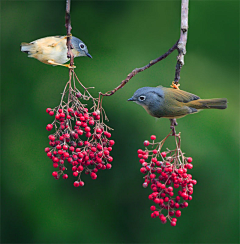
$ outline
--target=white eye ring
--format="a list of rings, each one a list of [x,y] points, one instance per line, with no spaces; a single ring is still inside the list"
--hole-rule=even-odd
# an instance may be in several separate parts
[[[84,49],[85,47],[86,46],[82,43],[80,43],[79,46],[81,49]]]
[[[139,101],[144,101],[146,98],[146,96],[142,96],[144,95],[140,96],[139,96],[138,100],[139,98]]]

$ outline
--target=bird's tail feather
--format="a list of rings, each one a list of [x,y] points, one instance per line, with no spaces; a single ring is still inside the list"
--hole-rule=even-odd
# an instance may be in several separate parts
[[[227,99],[225,98],[218,98],[214,99],[200,99],[189,102],[188,105],[190,107],[198,109],[226,109],[227,107]]]

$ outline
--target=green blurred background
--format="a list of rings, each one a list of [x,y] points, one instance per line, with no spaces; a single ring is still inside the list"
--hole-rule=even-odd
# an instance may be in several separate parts
[[[42,37],[66,33],[65,26],[65,1],[1,1],[1,85],[2,155],[1,178],[2,242],[9,243],[178,243],[239,243],[239,34],[239,1],[194,1],[190,0],[189,31],[185,64],[181,73],[181,88],[205,98],[226,97],[230,103],[228,109],[223,111],[216,110],[206,111],[180,119],[177,130],[182,132],[182,148],[186,155],[193,157],[193,177],[198,181],[189,207],[183,210],[176,227],[171,227],[169,223],[162,225],[159,219],[151,219],[149,207],[153,204],[148,199],[151,190],[142,188],[142,176],[136,150],[143,147],[143,141],[155,133],[160,141],[169,131],[169,120],[152,118],[138,105],[126,102],[135,90],[144,86],[170,85],[174,77],[177,52],[176,51],[166,59],[134,77],[127,85],[113,96],[104,99],[104,106],[110,120],[109,125],[115,129],[112,134],[116,143],[112,152],[114,158],[113,167],[110,171],[99,172],[97,180],[93,181],[89,176],[84,175],[85,185],[82,189],[73,187],[73,177],[56,181],[52,176],[52,163],[45,154],[44,149],[48,144],[48,134],[44,127],[53,120],[45,112],[46,107],[54,107],[58,105],[61,93],[68,78],[67,68],[45,65],[21,52],[19,48],[21,42],[29,42]],[[75,59],[76,73],[85,85],[97,87],[92,92],[96,97],[99,91],[105,92],[114,88],[135,68],[144,66],[151,60],[165,53],[179,38],[180,28],[180,1],[73,1],[71,5],[72,33],[86,43],[93,59],[85,58]]]

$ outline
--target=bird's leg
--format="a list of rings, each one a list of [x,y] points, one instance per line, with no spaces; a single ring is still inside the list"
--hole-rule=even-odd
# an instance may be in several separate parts
[[[58,43],[62,41],[62,39],[67,39],[67,38],[72,36],[72,34],[64,36],[61,38],[60,39],[60,40],[55,43],[51,43],[53,44],[49,45],[50,47],[54,47],[58,45]]]
[[[177,126],[178,125],[176,119],[170,119],[170,128],[172,131],[172,136],[175,136],[176,135],[175,126]]]
[[[48,60],[48,63],[52,65],[56,65],[63,66],[68,68],[72,68],[72,69],[77,67],[75,66],[70,66],[70,64],[61,64],[57,63],[52,60]]]

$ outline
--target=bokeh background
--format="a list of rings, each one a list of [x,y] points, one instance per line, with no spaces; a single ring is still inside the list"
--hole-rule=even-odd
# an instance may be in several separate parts
[[[1,199],[1,238],[3,243],[239,243],[239,237],[239,1],[190,1],[189,31],[185,64],[181,73],[181,88],[205,98],[226,97],[230,103],[225,111],[216,110],[206,111],[180,119],[177,130],[182,132],[182,148],[194,161],[193,176],[198,182],[194,190],[193,198],[188,208],[183,210],[176,227],[171,227],[170,224],[162,225],[159,219],[151,219],[149,207],[153,204],[148,199],[151,190],[142,188],[142,176],[136,150],[143,147],[143,141],[155,133],[160,141],[169,131],[169,121],[165,119],[156,119],[148,115],[142,107],[126,101],[139,88],[145,86],[170,85],[174,77],[177,52],[176,51],[166,59],[134,77],[127,85],[113,96],[104,99],[104,106],[110,120],[109,125],[114,128],[112,135],[116,143],[112,152],[114,158],[113,167],[110,171],[99,172],[97,180],[93,181],[89,176],[84,175],[85,185],[82,189],[73,187],[73,177],[56,181],[52,176],[52,162],[47,157],[43,149],[48,145],[48,133],[44,127],[53,120],[45,112],[46,107],[54,107],[58,105],[61,93],[68,78],[67,68],[45,65],[21,52],[19,48],[21,42],[29,42],[45,36],[65,34],[65,1],[1,1],[1,128],[2,132]],[[165,53],[179,38],[180,28],[180,1],[73,1],[71,5],[72,33],[86,43],[93,58],[75,58],[76,72],[85,86],[94,86],[93,95],[113,89],[135,68],[144,66],[151,60]]]

